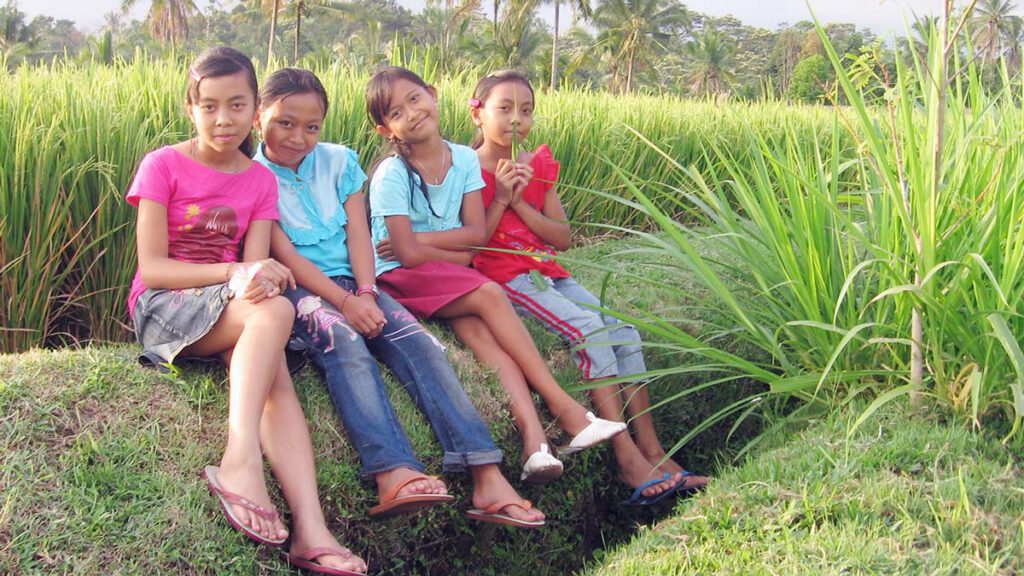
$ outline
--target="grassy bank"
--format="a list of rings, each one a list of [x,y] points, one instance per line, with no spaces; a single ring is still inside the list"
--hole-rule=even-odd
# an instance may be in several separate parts
[[[269,549],[256,547],[229,527],[197,474],[205,466],[218,460],[225,435],[227,394],[223,369],[189,366],[176,375],[163,375],[136,365],[136,345],[116,345],[0,355],[0,573],[249,574],[289,573],[286,566]],[[559,575],[574,572],[598,549],[626,541],[638,525],[655,521],[671,511],[667,505],[655,510],[637,510],[617,505],[631,492],[617,481],[610,450],[590,450],[566,460],[566,475],[549,487],[521,486],[523,494],[547,513],[550,525],[543,530],[526,532],[468,522],[464,517],[472,488],[464,476],[446,475],[458,503],[414,518],[371,522],[366,513],[377,500],[371,485],[358,479],[358,461],[317,373],[306,367],[295,382],[312,431],[322,502],[333,532],[370,562],[373,574],[500,574]],[[519,441],[497,383],[448,332],[434,326],[468,391],[506,455],[505,474],[518,480]],[[662,440],[674,441],[745,391],[724,386],[655,412]],[[441,452],[429,427],[407,396],[389,380],[390,392],[414,447],[432,473],[440,472]],[[728,426],[723,424],[699,435],[679,458],[686,466],[710,474],[723,451]],[[533,331],[558,380],[571,387],[579,377],[567,350],[534,325]],[[652,304],[657,296],[649,287],[611,281],[606,293],[623,306]],[[700,383],[700,375],[652,383],[652,395],[656,400]],[[579,257],[598,261],[614,257],[615,242],[573,251]],[[680,359],[657,353],[648,356],[652,367],[665,366]],[[584,282],[600,287],[601,278],[583,270]]]
[[[1024,455],[1008,451],[994,436],[974,431],[961,424],[938,422],[934,416],[914,416],[906,407],[893,405],[888,412],[847,436],[856,415],[831,417],[794,436],[778,436],[772,447],[719,477],[705,494],[677,505],[674,516],[642,531],[629,545],[606,553],[583,574],[590,576],[636,576],[696,574],[791,575],[869,574],[1019,574],[1024,568]]]

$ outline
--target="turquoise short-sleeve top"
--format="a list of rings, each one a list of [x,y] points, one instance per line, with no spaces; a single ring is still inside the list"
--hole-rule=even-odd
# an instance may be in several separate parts
[[[484,186],[479,160],[475,151],[469,147],[445,142],[451,151],[452,165],[442,182],[437,185],[427,184],[429,204],[420,189],[420,179],[414,175],[412,182],[414,189],[410,186],[410,175],[403,160],[397,156],[387,158],[379,164],[371,179],[369,193],[371,231],[374,244],[389,236],[384,218],[397,215],[408,216],[413,232],[447,231],[462,226],[461,213],[463,195],[481,190]],[[377,276],[400,266],[398,261],[385,261],[377,257],[375,262]]]
[[[263,143],[258,148],[254,160],[268,167],[277,178],[279,223],[300,254],[312,262],[328,276],[352,276],[345,227],[348,218],[343,205],[351,194],[358,192],[367,178],[358,163],[358,157],[354,151],[342,145],[320,142],[302,161],[296,171],[277,165],[265,157]]]

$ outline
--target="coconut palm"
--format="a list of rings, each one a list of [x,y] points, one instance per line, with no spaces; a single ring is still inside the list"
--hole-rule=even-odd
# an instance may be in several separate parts
[[[559,37],[559,32],[560,6],[563,0],[552,0],[554,8],[554,23],[552,37],[552,57],[550,86],[551,90],[557,90],[559,47],[558,43]],[[574,16],[574,21],[578,16],[588,20],[592,15],[591,5],[589,0],[569,0],[569,3],[572,8]]]
[[[1002,55],[1003,47],[1003,40],[1010,25],[1010,21],[1017,17],[1012,14],[1016,6],[1014,0],[979,0],[970,18],[970,22],[974,30],[974,36],[975,48],[985,61],[995,60]]]
[[[188,19],[200,12],[192,0],[152,0],[147,17],[150,28],[155,39],[162,43],[170,42],[172,50],[176,48],[178,40],[187,39],[189,34]],[[138,0],[122,0],[122,12],[128,12],[137,4]]]
[[[735,48],[727,36],[710,27],[685,45],[685,52],[693,61],[693,67],[688,78],[690,89],[696,93],[703,94],[721,94],[726,92],[729,86],[735,79],[735,75],[732,70]]]
[[[592,20],[599,31],[598,45],[608,53],[612,61],[612,77],[617,87],[623,81],[625,93],[632,90],[635,73],[638,68],[648,65],[655,54],[665,50],[666,44],[678,30],[689,25],[690,17],[686,8],[675,0],[604,0],[594,12]]]
[[[268,45],[267,62],[271,62],[280,14],[284,6],[284,0],[250,0],[250,6],[254,9],[263,11],[269,13],[271,18]]]

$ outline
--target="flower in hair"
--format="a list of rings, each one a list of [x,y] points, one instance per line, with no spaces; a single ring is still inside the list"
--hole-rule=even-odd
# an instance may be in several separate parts
[[[481,102],[479,99],[475,98],[470,98],[468,101],[468,105],[472,108],[478,108],[481,106]]]

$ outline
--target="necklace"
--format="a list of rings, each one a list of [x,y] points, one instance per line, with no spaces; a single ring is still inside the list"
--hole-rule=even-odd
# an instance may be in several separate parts
[[[443,179],[447,172],[446,167],[446,156],[451,154],[447,145],[448,144],[444,144],[442,150],[439,164],[436,172],[427,170],[427,167],[419,162],[413,162],[419,168],[424,179],[426,179],[431,185],[439,185]]]
[[[210,168],[229,174],[238,174],[241,170],[240,164],[242,159],[236,155],[230,169],[223,170],[219,167],[210,165],[200,160],[196,154],[197,138],[192,138],[190,141],[189,155],[193,160]]]

